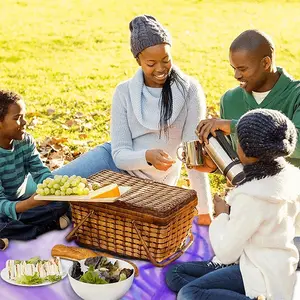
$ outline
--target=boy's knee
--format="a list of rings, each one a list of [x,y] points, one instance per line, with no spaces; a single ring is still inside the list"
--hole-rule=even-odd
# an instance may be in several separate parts
[[[68,202],[66,201],[57,201],[49,204],[52,210],[53,211],[57,213],[58,217],[63,216],[61,215],[67,214],[70,210],[70,206]]]

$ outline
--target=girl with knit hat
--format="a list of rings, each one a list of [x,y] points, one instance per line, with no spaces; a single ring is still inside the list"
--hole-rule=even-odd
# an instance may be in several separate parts
[[[135,18],[129,23],[131,52],[140,67],[132,78],[119,84],[116,89],[113,98],[111,116],[111,142],[97,147],[84,155],[58,170],[55,174],[78,175],[85,177],[104,169],[108,169],[119,172],[124,172],[137,177],[149,179],[175,186],[180,175],[181,163],[176,157],[176,150],[183,141],[197,140],[195,129],[200,120],[206,117],[206,105],[204,93],[199,83],[179,70],[173,63],[171,53],[171,38],[168,32],[153,16],[142,15]],[[188,170],[188,175],[191,183],[191,187],[197,191],[199,201],[200,223],[208,225],[210,222],[210,214],[212,205],[209,182],[207,175],[193,170]]]
[[[300,170],[287,162],[284,157],[291,155],[295,149],[297,138],[297,131],[292,122],[284,115],[278,111],[265,109],[255,109],[243,115],[237,124],[238,155],[244,166],[245,181],[228,194],[226,202],[218,197],[214,200],[216,216],[210,226],[210,239],[215,255],[212,261],[204,262],[189,262],[176,265],[169,269],[166,278],[168,286],[178,294],[178,300],[217,299],[256,299],[291,300],[296,279],[296,269],[299,258],[299,254],[293,242],[297,220],[300,215]]]

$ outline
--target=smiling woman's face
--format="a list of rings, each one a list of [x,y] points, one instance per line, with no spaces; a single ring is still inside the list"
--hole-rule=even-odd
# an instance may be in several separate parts
[[[167,44],[161,44],[153,46],[144,49],[138,56],[137,61],[141,67],[143,71],[144,75],[145,85],[152,87],[163,87],[168,75],[171,70],[172,66],[171,47]]]

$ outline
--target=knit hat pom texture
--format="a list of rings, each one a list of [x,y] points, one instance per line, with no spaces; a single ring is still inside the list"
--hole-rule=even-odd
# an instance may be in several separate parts
[[[247,157],[253,157],[261,159],[274,159],[278,157],[283,157],[291,155],[296,147],[297,137],[297,131],[293,123],[284,115],[279,111],[268,109],[255,109],[243,115],[240,119],[237,125],[237,134],[240,145]]]

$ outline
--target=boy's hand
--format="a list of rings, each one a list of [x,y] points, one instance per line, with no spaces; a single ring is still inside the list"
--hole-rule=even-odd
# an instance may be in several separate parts
[[[52,201],[34,200],[34,196],[37,194],[33,194],[30,198],[21,201],[16,204],[16,212],[19,213],[24,212],[28,210],[36,207],[48,205]]]
[[[28,204],[33,207],[30,208],[32,208],[42,206],[44,206],[49,204],[53,201],[38,200],[34,200],[34,196],[37,194],[35,194],[33,195],[29,198],[26,200],[24,201],[28,201]]]
[[[215,193],[213,201],[214,207],[214,216],[216,216],[216,218],[219,214],[224,213],[229,214],[229,206],[226,202],[226,201],[221,198],[221,197],[216,194]]]
[[[166,171],[167,170],[176,162],[169,154],[164,151],[160,149],[152,149],[146,151],[146,161],[151,164],[157,169],[162,171]]]
[[[216,136],[215,130],[222,130],[225,135],[229,135],[231,132],[230,126],[231,124],[231,120],[220,119],[214,118],[209,119],[201,120],[197,127],[196,131],[200,141],[200,143],[208,143],[208,136],[210,133],[214,136]]]

